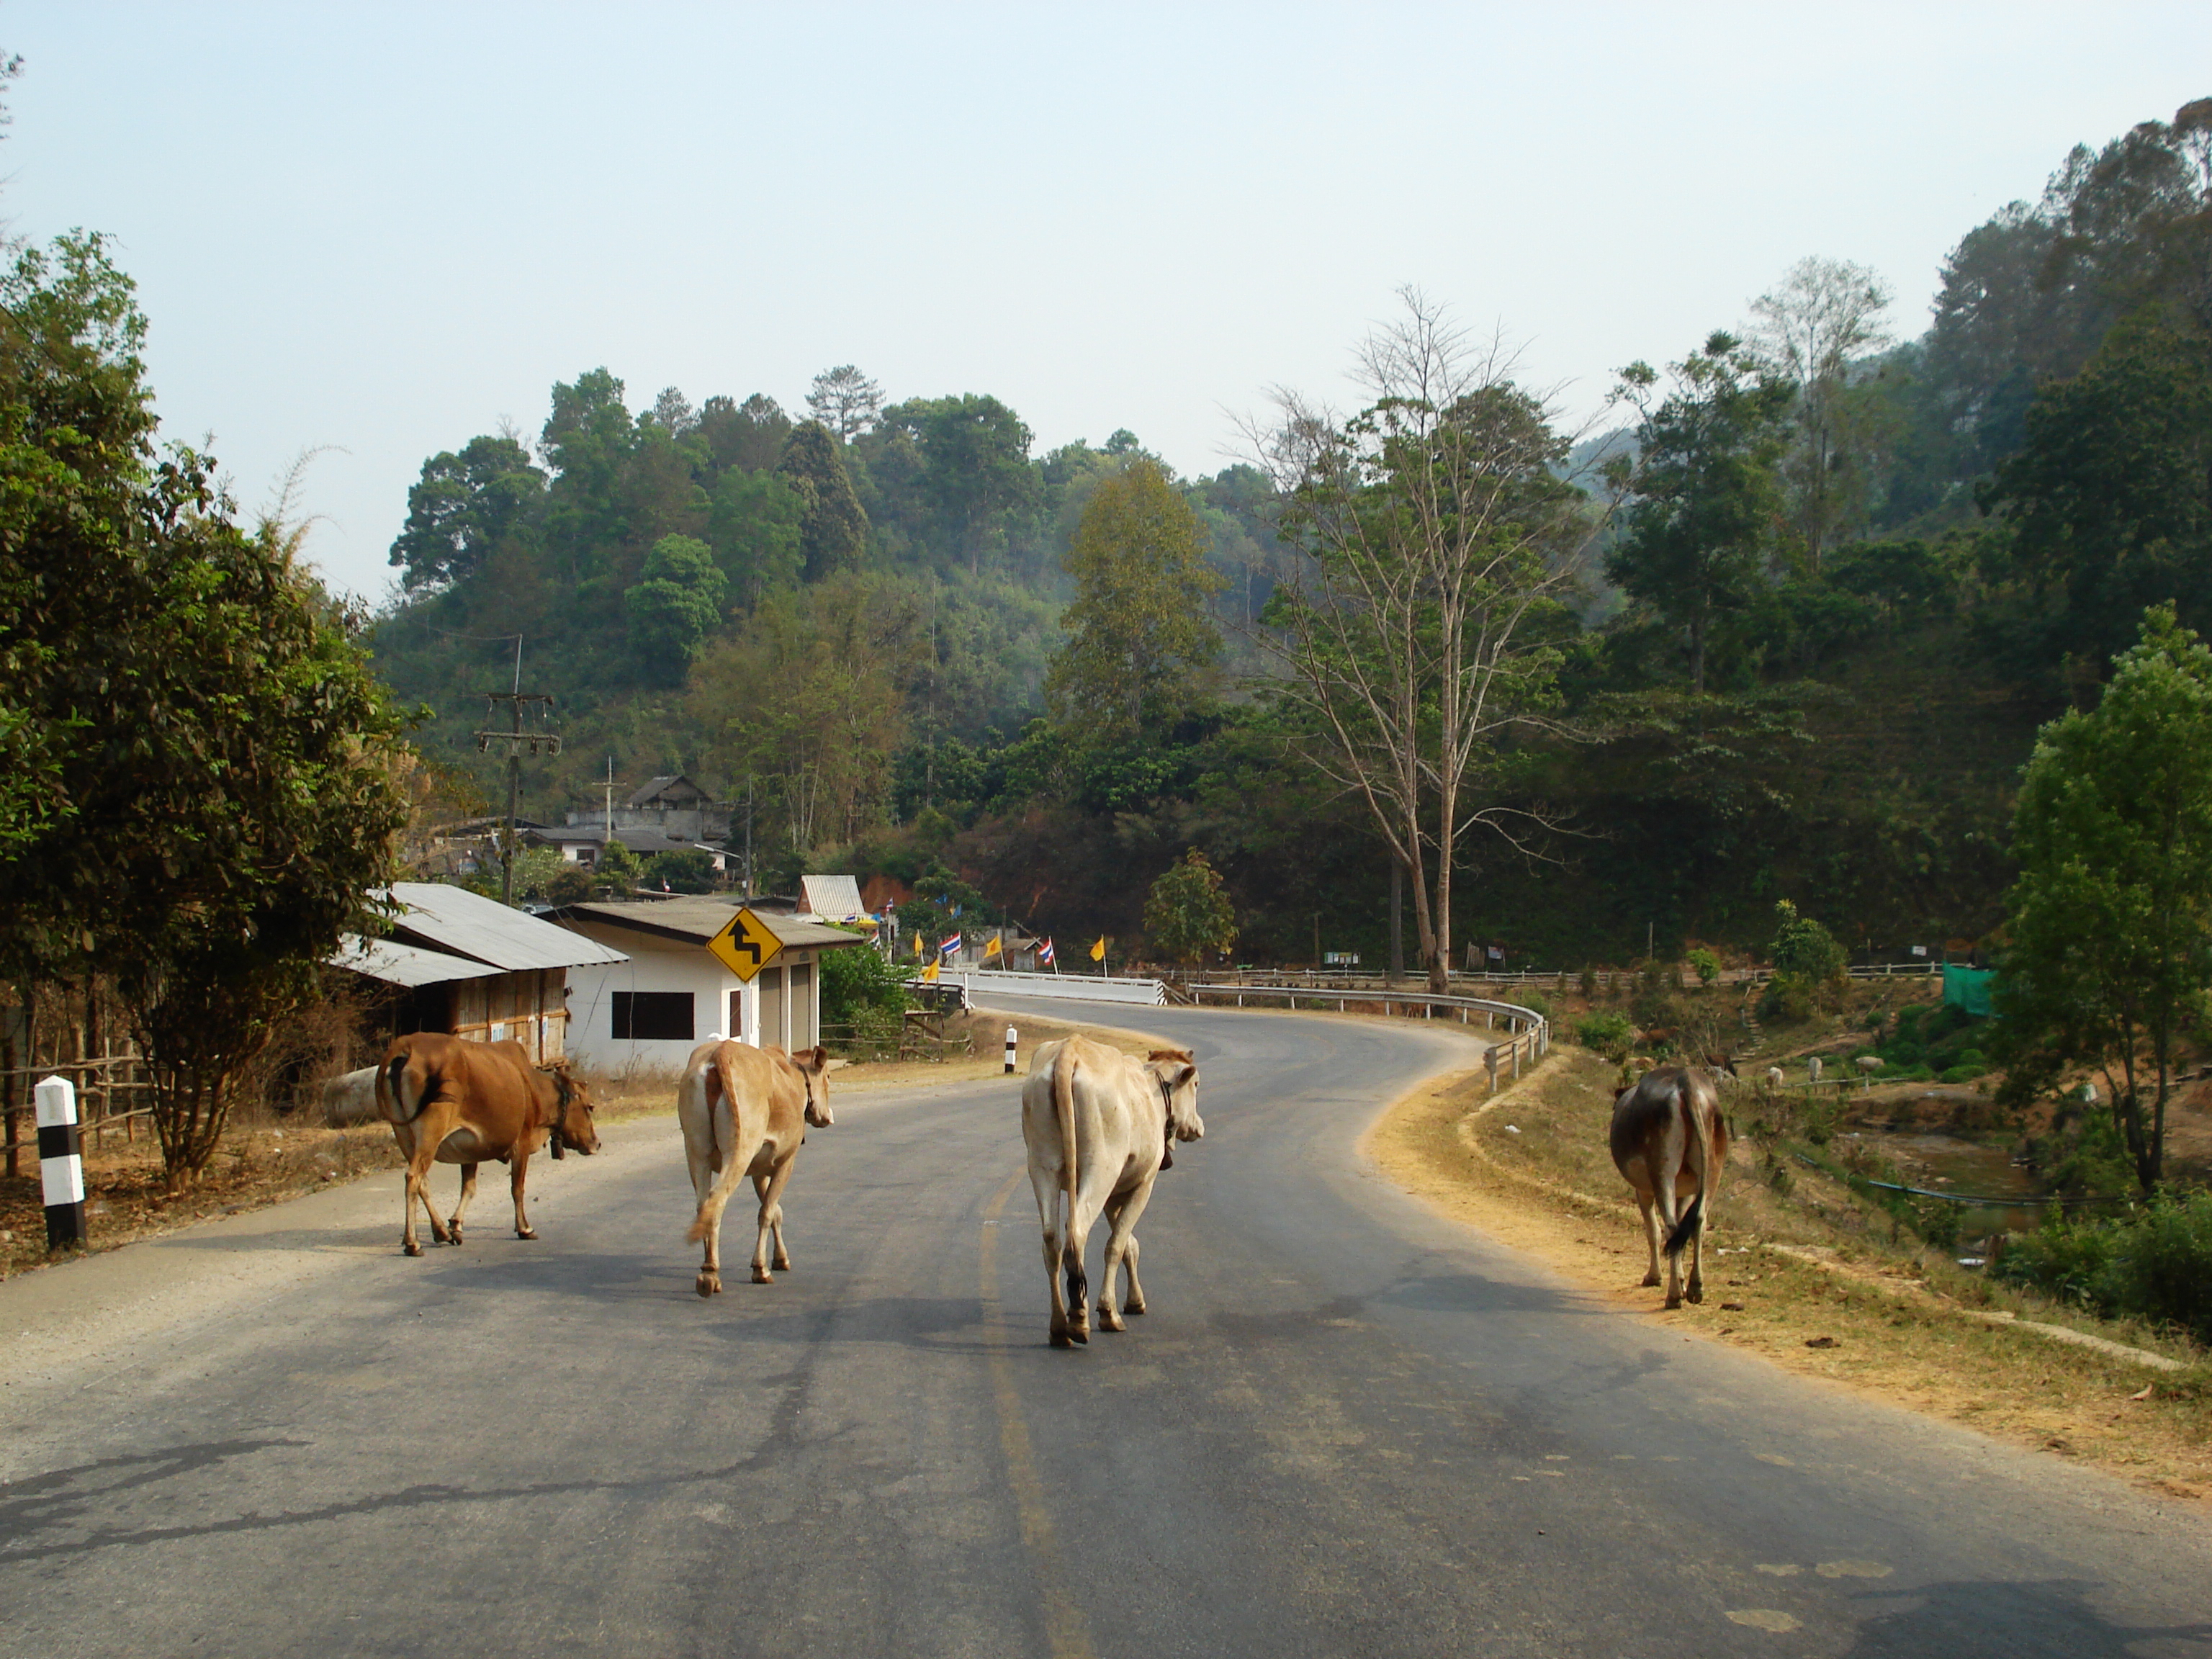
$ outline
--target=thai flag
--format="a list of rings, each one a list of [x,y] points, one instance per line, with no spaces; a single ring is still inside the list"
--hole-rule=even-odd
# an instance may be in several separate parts
[[[1036,959],[1040,965],[1049,965],[1054,963],[1054,946],[1050,939],[1046,939],[1037,949]]]
[[[957,956],[962,949],[963,937],[959,932],[955,932],[941,941],[938,948],[940,959],[948,962]]]

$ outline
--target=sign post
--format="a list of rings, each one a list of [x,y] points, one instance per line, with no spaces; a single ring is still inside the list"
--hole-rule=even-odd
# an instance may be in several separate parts
[[[781,939],[748,907],[739,907],[728,923],[708,941],[707,949],[744,982],[750,984],[758,974],[783,949]]]
[[[66,1079],[52,1075],[35,1085],[35,1111],[43,1195],[49,1250],[86,1244],[85,1194],[75,1086]]]

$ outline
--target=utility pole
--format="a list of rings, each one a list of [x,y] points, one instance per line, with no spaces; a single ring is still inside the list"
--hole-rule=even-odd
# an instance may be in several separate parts
[[[754,776],[748,774],[745,802],[744,869],[744,890],[745,897],[749,899],[754,896],[754,861],[753,842],[754,823]]]
[[[607,770],[605,788],[605,841],[610,842],[614,839],[612,822],[611,796],[613,785],[613,757],[611,754],[607,759]]]
[[[562,750],[559,734],[543,731],[523,731],[524,704],[538,705],[535,711],[541,720],[550,710],[555,699],[549,694],[526,694],[520,691],[522,636],[517,635],[514,690],[505,693],[488,693],[487,725],[490,724],[496,705],[503,702],[509,705],[511,721],[509,731],[480,730],[476,733],[480,752],[489,752],[495,744],[505,744],[508,764],[508,795],[505,855],[502,866],[501,903],[512,905],[514,867],[517,848],[516,822],[519,803],[520,758],[526,746],[533,757],[542,753],[557,757]]]

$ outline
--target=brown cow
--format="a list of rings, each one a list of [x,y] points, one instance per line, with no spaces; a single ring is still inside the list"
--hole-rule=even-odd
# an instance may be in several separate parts
[[[1650,1250],[1644,1285],[1660,1285],[1661,1219],[1667,1224],[1663,1247],[1668,1263],[1666,1308],[1678,1308],[1686,1294],[1681,1280],[1680,1255],[1686,1245],[1692,1255],[1686,1296],[1692,1303],[1702,1302],[1702,1236],[1730,1139],[1713,1079],[1700,1070],[1676,1066],[1656,1069],[1618,1092],[1609,1138],[1613,1162],[1636,1193]],[[1677,1205],[1686,1196],[1691,1200],[1678,1218]]]
[[[753,1283],[771,1284],[768,1248],[773,1237],[775,1268],[789,1271],[780,1195],[791,1176],[808,1126],[833,1126],[827,1091],[828,1050],[818,1047],[792,1055],[778,1046],[759,1047],[720,1039],[694,1049],[678,1085],[678,1109],[698,1209],[687,1238],[706,1247],[695,1287],[702,1298],[720,1292],[719,1238],[723,1212],[740,1179],[751,1177],[759,1200],[758,1231],[751,1264]]]
[[[510,1164],[516,1236],[535,1239],[523,1206],[529,1156],[550,1139],[556,1159],[568,1146],[587,1156],[599,1149],[590,1101],[563,1061],[538,1067],[520,1044],[511,1041],[480,1044],[440,1033],[418,1033],[397,1039],[377,1070],[377,1110],[391,1125],[407,1167],[404,1249],[410,1256],[422,1254],[415,1230],[415,1206],[418,1198],[436,1241],[460,1245],[465,1212],[475,1192],[477,1165],[494,1159]],[[461,1192],[450,1223],[440,1223],[426,1184],[433,1161],[459,1164],[462,1173]]]

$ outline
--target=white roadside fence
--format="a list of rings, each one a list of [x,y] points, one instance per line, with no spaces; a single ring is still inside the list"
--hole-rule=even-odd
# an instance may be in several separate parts
[[[1062,975],[986,970],[952,970],[941,972],[938,983],[957,982],[964,987],[970,1002],[978,995],[997,994],[1160,1006],[1167,1000],[1165,987],[1158,979],[1126,978],[1073,973]]]

